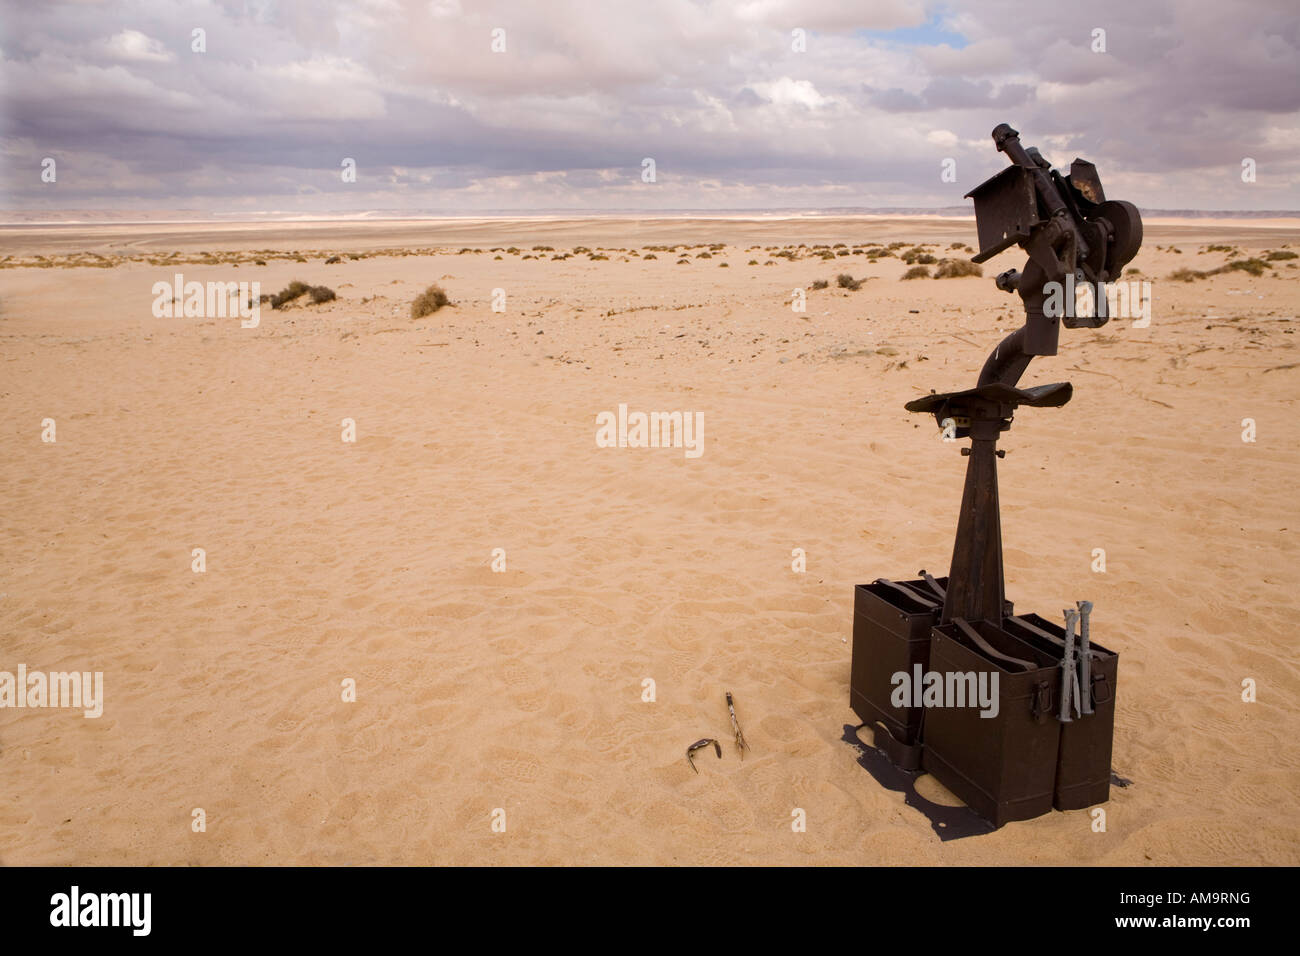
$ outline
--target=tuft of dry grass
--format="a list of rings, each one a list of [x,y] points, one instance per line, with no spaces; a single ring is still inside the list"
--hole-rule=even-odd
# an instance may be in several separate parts
[[[1251,258],[1243,260],[1235,260],[1228,263],[1215,272],[1244,271],[1255,277],[1263,275],[1265,269],[1272,268],[1269,263],[1258,258]]]
[[[277,309],[307,293],[311,287],[300,281],[293,281],[278,293],[269,297],[272,308]]]
[[[313,304],[319,304],[337,299],[334,291],[324,286],[312,286],[300,281],[293,281],[278,293],[270,296],[262,296],[263,301],[269,300],[273,309],[280,309],[285,305],[305,295],[309,296]]]
[[[982,267],[965,259],[944,259],[939,261],[934,274],[934,278],[938,279],[973,276],[978,277],[982,276]]]
[[[909,280],[923,278],[930,278],[930,273],[928,267],[921,265],[911,267],[902,275],[901,280]]]
[[[837,276],[836,281],[838,287],[853,291],[861,289],[862,281],[854,278],[849,274],[842,273]]]
[[[446,306],[450,305],[450,301],[444,290],[437,284],[431,285],[413,301],[411,308],[411,319],[418,319],[433,313]]]
[[[1234,260],[1216,269],[1204,271],[1181,268],[1169,274],[1166,279],[1176,281],[1191,282],[1195,280],[1208,278],[1212,276],[1234,271],[1243,271],[1253,276],[1258,277],[1263,275],[1265,270],[1273,267],[1267,262],[1257,258],[1241,260]]]

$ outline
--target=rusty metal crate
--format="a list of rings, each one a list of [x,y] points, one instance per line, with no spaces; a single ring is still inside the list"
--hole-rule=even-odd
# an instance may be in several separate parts
[[[967,625],[975,631],[985,648],[962,632],[963,622],[957,621],[931,629],[930,669],[946,676],[951,671],[998,674],[998,713],[991,717],[981,716],[978,707],[935,707],[927,708],[922,766],[977,813],[998,827],[1010,821],[1032,818],[1052,809],[1060,740],[1059,724],[1052,709],[1060,670],[1051,655],[1034,648],[995,625],[982,621]],[[989,646],[998,654],[1026,661],[1028,667],[1014,666],[987,653]]]
[[[931,628],[939,622],[948,577],[923,578],[901,581],[879,578],[874,583],[856,586],[851,673],[851,707],[866,725],[882,724],[889,737],[877,733],[875,743],[901,769],[919,769],[923,707],[894,705],[891,699],[895,691],[894,675],[901,672],[911,675],[918,666],[924,671],[929,661]],[[1009,600],[1003,608],[1008,616],[1014,609]]]
[[[911,673],[917,664],[923,668],[928,664],[931,627],[938,622],[942,603],[923,581],[892,582],[887,579],[878,579],[873,583],[855,587],[855,598],[851,676],[851,707],[866,724],[880,722],[899,743],[910,747],[918,742],[922,707],[895,707],[891,701],[894,690],[893,675],[898,672]]]
[[[1093,713],[1060,724],[1060,744],[1055,789],[1054,806],[1059,810],[1081,809],[1106,802],[1109,798],[1118,659],[1118,654],[1091,641],[1091,698]],[[1009,633],[1052,656],[1059,663],[1064,651],[1064,628],[1031,613],[1006,617],[1002,625]]]

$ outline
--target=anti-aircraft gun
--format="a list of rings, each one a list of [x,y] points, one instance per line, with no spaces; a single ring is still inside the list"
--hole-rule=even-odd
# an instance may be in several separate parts
[[[1016,130],[1002,123],[992,133],[995,144],[1013,163],[966,195],[974,201],[980,250],[972,259],[978,264],[1017,244],[1029,257],[1023,269],[1004,272],[995,279],[998,289],[1018,292],[1025,306],[1025,325],[1006,337],[986,360],[975,389],[927,396],[907,404],[909,412],[932,412],[951,437],[973,439],[943,619],[994,620],[1000,617],[1004,593],[995,461],[997,434],[1010,428],[1014,407],[1064,406],[1073,393],[1069,382],[1019,389],[1015,387],[1033,357],[1057,355],[1060,327],[1099,327],[1107,322],[1105,294],[1096,295],[1094,315],[1078,318],[1071,307],[1057,315],[1045,308],[1052,284],[1069,289],[1086,282],[1099,289],[1118,276],[1140,249],[1143,227],[1137,208],[1129,201],[1107,200],[1095,165],[1076,157],[1067,177],[1054,170],[1035,148],[1023,148]]]
[[[910,582],[881,578],[856,588],[850,702],[862,721],[873,726],[875,746],[898,771],[927,770],[993,826],[1058,809],[1079,809],[1108,800],[1118,655],[1089,640],[1090,601],[1066,611],[1065,629],[1035,614],[1017,614],[1006,599],[996,466],[998,435],[1010,428],[1016,407],[1059,407],[1071,400],[1072,385],[1065,382],[1021,388],[1017,384],[1034,357],[1057,355],[1060,327],[1099,327],[1108,321],[1106,283],[1116,281],[1142,245],[1142,221],[1133,203],[1107,199],[1094,164],[1075,158],[1067,176],[1055,171],[1036,149],[1023,147],[1015,130],[1003,123],[991,135],[1012,164],[972,190],[980,249],[973,259],[978,264],[1015,245],[1029,254],[1024,267],[997,275],[997,288],[1021,295],[1025,324],[1002,340],[986,361],[974,389],[923,396],[906,404],[907,411],[933,414],[947,439],[970,439],[966,477],[949,574],[939,579],[923,570]],[[1000,703],[987,720],[970,708],[898,692],[898,687],[932,679],[973,678],[979,673],[996,678]],[[1074,309],[1073,291],[1085,283],[1096,290],[1092,309]],[[931,819],[942,839],[954,838],[959,828]]]

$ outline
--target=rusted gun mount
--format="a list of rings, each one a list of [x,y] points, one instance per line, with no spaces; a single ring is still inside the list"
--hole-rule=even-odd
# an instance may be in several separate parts
[[[998,435],[1010,428],[1015,407],[1022,405],[1034,407],[1059,407],[1071,400],[1072,386],[1067,382],[1021,389],[995,381],[967,391],[931,395],[905,405],[909,412],[933,412],[940,425],[956,438],[970,437],[969,460],[950,573],[940,623],[946,624],[954,618],[1000,622],[1004,612],[1005,593],[996,466],[996,458],[1004,455],[996,447]]]
[[[1069,401],[1073,389],[1068,382],[1023,389],[1015,387],[1034,356],[1057,354],[1059,320],[1045,309],[1048,282],[1090,282],[1100,289],[1136,255],[1142,239],[1141,219],[1133,203],[1107,200],[1095,165],[1076,157],[1066,178],[1057,173],[1035,148],[1025,149],[1012,127],[1001,123],[992,133],[996,147],[1010,158],[1013,164],[967,194],[974,199],[980,250],[972,259],[980,263],[1016,244],[1030,255],[1023,271],[1002,273],[996,280],[999,288],[1018,291],[1025,305],[1026,324],[1003,340],[986,361],[975,389],[925,397],[907,404],[908,411],[933,413],[948,437],[972,439],[966,481],[941,623],[954,619],[1000,621],[1005,597],[996,471],[997,435],[1010,427],[1015,406],[1058,407]],[[1061,317],[1068,327],[1098,327],[1106,323],[1105,294],[1099,294],[1093,317],[1075,319],[1071,308]]]
[[[972,260],[980,264],[1015,244],[1021,246],[1030,256],[1023,270],[1002,272],[995,281],[1000,290],[1020,293],[1026,313],[1024,332],[1013,342],[1009,339],[1002,345],[1023,356],[1056,355],[1059,330],[1057,317],[1046,314],[1047,283],[1090,283],[1094,286],[1117,278],[1136,254],[1142,242],[1141,219],[1133,203],[1106,199],[1095,165],[1076,157],[1067,177],[1052,169],[1036,148],[1023,148],[1018,133],[1005,123],[993,130],[994,143],[1013,163],[966,195],[974,200],[980,251]],[[1099,296],[1095,315],[1083,318],[1063,316],[1066,327],[1099,327],[1107,321],[1104,296]],[[1009,361],[997,370],[1009,384],[1015,384],[1028,361],[1021,364]]]
[[[1063,382],[1022,388],[1017,385],[1033,357],[1056,355],[1060,327],[1099,327],[1107,322],[1105,283],[1117,279],[1140,248],[1143,226],[1133,204],[1106,198],[1094,165],[1076,158],[1067,177],[1052,169],[1035,148],[1024,149],[1015,130],[1004,124],[993,130],[994,144],[1012,160],[1010,166],[967,194],[974,200],[980,250],[972,259],[980,263],[1016,244],[1029,255],[1023,269],[1004,272],[995,279],[999,289],[1019,293],[1025,308],[1025,324],[1005,338],[987,359],[973,389],[924,396],[905,405],[908,411],[933,415],[947,440],[969,439],[967,472],[949,574],[939,579],[922,570],[914,581],[878,579],[856,587],[850,700],[857,715],[874,729],[875,747],[901,772],[928,771],[994,827],[1057,809],[1079,809],[1108,800],[1118,655],[1090,639],[1088,601],[1066,611],[1065,629],[1036,614],[1016,613],[1005,592],[997,471],[998,437],[1010,427],[1018,407],[1061,407],[1072,398],[1072,385]],[[981,674],[997,678],[999,707],[984,713],[943,698],[933,701],[898,690],[934,679],[974,678]],[[1095,289],[1091,314],[1076,318],[1072,293],[1083,282]]]

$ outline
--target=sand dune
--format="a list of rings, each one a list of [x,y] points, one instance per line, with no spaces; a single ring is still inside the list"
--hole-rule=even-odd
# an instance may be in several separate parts
[[[1211,269],[1226,259],[1202,244],[1230,243],[1249,255],[1300,243],[1300,223],[1151,225],[1135,267],[1154,284],[1152,323],[1063,333],[1060,355],[1034,363],[1025,382],[1073,381],[1075,399],[1063,409],[1023,409],[1000,470],[1009,597],[1049,618],[1078,598],[1095,601],[1094,638],[1122,654],[1113,764],[1134,785],[1112,791],[1106,833],[1093,833],[1087,812],[1055,813],[978,837],[941,843],[922,816],[873,781],[846,742],[853,584],[947,566],[964,468],[956,449],[902,404],[928,391],[968,387],[994,343],[1019,323],[1018,301],[995,290],[990,276],[1021,261],[1007,252],[975,278],[902,282],[898,258],[774,258],[758,246],[883,242],[974,243],[973,221],[863,219],[767,221],[647,219],[0,229],[8,260],[0,264],[0,502],[0,669],[102,670],[107,703],[98,720],[63,710],[0,710],[0,862],[7,864],[734,864],[1235,864],[1300,862],[1300,672],[1294,660],[1296,480],[1300,475],[1296,337],[1300,270],[1281,260],[1259,278],[1238,271],[1184,284],[1163,279],[1177,268]],[[297,279],[334,288],[337,301],[264,312],[256,330],[228,318],[153,318],[151,286],[178,271],[197,281],[257,280],[268,294]],[[680,448],[597,448],[594,417],[618,407],[703,413],[703,455],[689,459]],[[413,322],[409,302],[435,281],[456,305]],[[725,691],[732,690],[752,750],[740,761],[728,737]],[[686,764],[685,745],[707,735],[724,741],[724,755]],[[832,279],[794,314],[791,291]],[[867,278],[857,293],[835,287],[839,271]],[[581,244],[609,257],[551,259]],[[806,550],[807,573],[791,572],[791,549]],[[1257,681],[1258,702],[1241,702],[1242,679]],[[1093,548],[1106,549],[1107,573],[1091,571]],[[794,808],[807,812],[807,833],[790,831]],[[57,442],[41,442],[44,418],[57,422]],[[206,550],[206,572],[192,572],[192,548]],[[342,419],[356,421],[356,443],[341,441]],[[1242,442],[1244,418],[1256,421],[1257,442]],[[646,245],[696,245],[681,257]],[[64,266],[100,254],[108,267]]]

